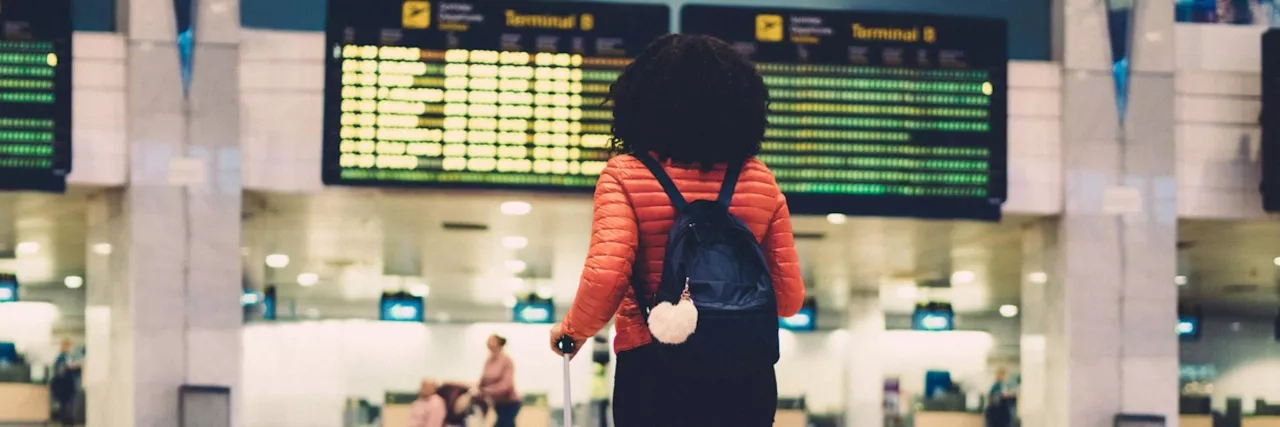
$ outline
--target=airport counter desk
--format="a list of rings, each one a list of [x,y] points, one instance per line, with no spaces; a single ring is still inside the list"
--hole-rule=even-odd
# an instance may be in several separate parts
[[[46,385],[14,382],[0,382],[0,426],[9,425],[25,425],[29,423],[41,423],[47,421],[50,415],[50,394],[49,389]]]
[[[982,413],[942,411],[919,411],[914,414],[914,427],[985,427],[985,420]]]
[[[1241,419],[1241,427],[1280,427],[1280,415],[1268,415],[1264,416],[1246,416]]]

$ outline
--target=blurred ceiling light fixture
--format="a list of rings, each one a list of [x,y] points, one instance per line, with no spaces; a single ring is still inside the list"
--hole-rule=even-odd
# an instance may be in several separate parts
[[[503,247],[514,250],[522,249],[526,247],[529,242],[527,238],[523,236],[507,236],[502,238],[501,242]]]
[[[1042,284],[1046,283],[1048,278],[1047,273],[1043,272],[1033,272],[1028,275],[1028,279],[1031,283],[1038,284]]]
[[[1188,281],[1188,280],[1187,276],[1183,275],[1178,275],[1174,277],[1174,283],[1179,286],[1187,285]]]
[[[30,256],[39,253],[40,249],[40,245],[35,242],[26,241],[18,243],[15,248],[15,253],[20,256]]]
[[[838,225],[847,223],[847,215],[840,213],[831,213],[826,216],[827,221],[831,224]]]
[[[963,270],[954,272],[951,276],[951,284],[969,284],[973,282],[975,278],[975,273],[971,271]]]
[[[1000,315],[1006,318],[1011,318],[1017,316],[1019,312],[1019,308],[1015,305],[1003,305],[999,307],[999,311]]]
[[[307,287],[313,286],[317,284],[319,280],[318,275],[313,273],[302,273],[297,276],[297,282],[300,286]]]
[[[92,250],[95,254],[102,255],[110,255],[113,250],[113,246],[108,243],[98,243],[93,245],[92,246]]]
[[[64,284],[67,288],[72,289],[77,289],[82,287],[84,283],[84,280],[81,276],[67,276],[64,280]]]
[[[428,285],[420,283],[408,285],[407,290],[412,296],[424,298],[429,296],[430,292],[430,288]]]
[[[509,260],[505,262],[505,266],[507,270],[513,273],[521,273],[527,269],[527,263],[521,260]]]
[[[1280,266],[1280,257],[1277,257],[1273,259],[1273,263],[1278,266]]]
[[[520,201],[507,201],[500,204],[500,212],[505,215],[516,216],[528,215],[532,210],[532,206],[528,202]]]
[[[290,262],[290,259],[288,255],[280,254],[270,254],[265,257],[265,263],[268,267],[273,268],[284,268],[288,266]]]

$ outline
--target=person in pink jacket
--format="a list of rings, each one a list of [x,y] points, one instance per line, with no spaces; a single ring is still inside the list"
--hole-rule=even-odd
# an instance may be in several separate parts
[[[418,398],[411,406],[409,427],[444,427],[447,411],[445,400],[437,393],[439,386],[434,380],[427,379],[422,382]]]

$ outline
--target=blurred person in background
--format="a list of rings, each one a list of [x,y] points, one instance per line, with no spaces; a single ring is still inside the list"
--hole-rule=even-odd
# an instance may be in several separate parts
[[[490,336],[487,344],[490,354],[485,363],[478,389],[481,395],[487,400],[491,402],[496,415],[495,427],[515,427],[515,420],[522,407],[521,399],[515,388],[514,379],[514,365],[512,360],[504,351],[507,340],[496,334]]]
[[[63,339],[60,345],[59,353],[55,358],[50,386],[52,396],[57,405],[56,420],[64,426],[74,426],[76,421],[75,401],[78,393],[81,369],[81,358],[74,350],[72,342],[68,339]]]
[[[690,367],[667,361],[642,310],[650,307],[662,280],[668,235],[677,216],[672,197],[665,193],[656,173],[667,175],[687,202],[717,200],[730,171],[741,168],[731,194],[725,200],[729,212],[746,226],[756,241],[772,283],[777,315],[791,317],[801,308],[805,294],[787,203],[770,169],[755,157],[761,149],[768,117],[768,91],[755,66],[725,42],[708,36],[675,34],[662,37],[641,51],[610,88],[613,116],[613,156],[602,171],[595,191],[592,239],[576,296],[567,317],[550,331],[551,348],[560,355],[556,343],[564,336],[576,341],[575,352],[617,315],[614,346],[617,356],[613,398],[614,425],[618,427],[691,426],[772,427],[777,404],[777,377],[771,364],[732,378],[673,373]],[[662,170],[651,170],[643,156],[649,156]],[[774,313],[765,313],[776,329]],[[742,358],[765,358],[743,354]]]
[[[410,411],[410,421],[407,427],[444,427],[447,413],[446,403],[443,397],[438,394],[439,386],[434,380],[424,379],[421,384],[418,398],[412,405]]]
[[[1006,369],[1002,367],[996,370],[995,381],[988,394],[985,418],[987,427],[1009,427],[1013,425],[1014,413],[1014,403],[1016,399],[1015,390],[1009,382]]]

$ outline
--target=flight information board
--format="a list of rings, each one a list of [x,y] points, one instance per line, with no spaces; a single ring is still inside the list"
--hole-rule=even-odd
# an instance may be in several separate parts
[[[1280,29],[1272,28],[1263,35],[1262,46],[1262,115],[1261,119],[1262,137],[1261,149],[1263,174],[1261,188],[1264,209],[1269,212],[1280,212]]]
[[[948,218],[998,219],[1006,191],[1007,111],[1007,33],[1005,21],[951,16],[706,6],[689,5],[681,10],[681,32],[711,35],[725,40],[756,62],[771,90],[771,117],[760,159],[772,168],[788,197],[793,212]]]
[[[328,11],[323,179],[327,185],[417,186],[591,191],[607,159],[612,116],[604,102],[610,85],[641,48],[670,30],[669,8],[658,5],[510,1],[330,0]]]
[[[66,176],[71,170],[71,112],[72,34],[70,0],[0,0],[0,190],[28,190],[62,192],[66,188]]]

